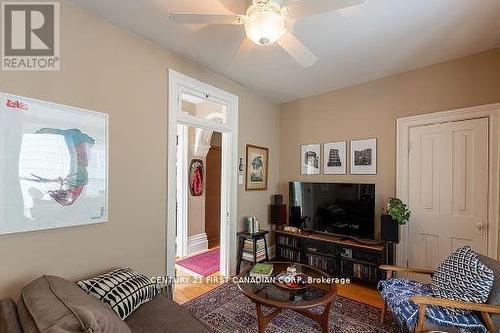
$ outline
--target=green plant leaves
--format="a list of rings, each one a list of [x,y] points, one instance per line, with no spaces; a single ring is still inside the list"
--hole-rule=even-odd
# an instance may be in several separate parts
[[[408,209],[407,205],[403,203],[400,199],[396,198],[390,198],[388,206],[388,212],[391,217],[399,224],[402,225],[406,224],[409,220],[411,215],[411,211]]]

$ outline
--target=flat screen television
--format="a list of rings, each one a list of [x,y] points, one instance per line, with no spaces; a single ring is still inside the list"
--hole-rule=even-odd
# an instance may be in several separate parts
[[[309,230],[367,239],[374,239],[375,195],[375,184],[324,183],[296,182],[289,182],[289,224]]]

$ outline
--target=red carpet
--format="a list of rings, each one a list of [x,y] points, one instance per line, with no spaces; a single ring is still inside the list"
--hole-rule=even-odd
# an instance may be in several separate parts
[[[197,255],[192,256],[188,258],[177,261],[176,264],[190,271],[205,277],[210,275],[220,270],[219,264],[220,264],[220,248],[216,248]]]

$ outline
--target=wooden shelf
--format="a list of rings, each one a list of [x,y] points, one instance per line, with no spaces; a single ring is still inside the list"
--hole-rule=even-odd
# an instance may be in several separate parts
[[[308,250],[306,248],[306,253],[309,254],[313,255],[326,257],[331,258],[335,258],[337,257],[333,254],[330,254],[319,252]]]
[[[318,233],[295,233],[278,230],[274,231],[278,235],[283,235],[288,236],[305,239],[315,240],[322,241],[335,244],[339,244],[347,246],[366,249],[374,251],[384,252],[385,248],[385,244],[370,244],[362,243],[358,241],[351,239],[344,239],[340,236],[330,235]]]
[[[358,263],[364,265],[368,265],[377,267],[381,264],[377,263],[371,262],[355,259],[341,256],[341,260],[343,260],[351,262]]]
[[[333,275],[352,275],[352,278],[374,286],[381,277],[378,266],[387,262],[386,256],[388,249],[384,243],[376,243],[370,244],[352,239],[346,239],[341,236],[310,232],[295,233],[279,230],[275,231],[276,236],[292,238],[298,241],[299,246],[296,247],[278,243],[276,245],[278,254],[280,249],[283,251],[293,251],[298,252],[300,258],[296,260],[283,259],[304,264],[310,264],[309,258],[316,257],[320,260],[327,260],[332,262],[327,263],[328,267],[327,271]],[[358,265],[362,266],[361,271],[354,272],[352,267],[358,267]],[[341,255],[348,252],[351,257],[345,257]],[[364,277],[355,276],[360,274]]]
[[[298,251],[302,250],[300,248],[284,244],[278,243],[276,243],[276,246],[287,248],[293,250]]]

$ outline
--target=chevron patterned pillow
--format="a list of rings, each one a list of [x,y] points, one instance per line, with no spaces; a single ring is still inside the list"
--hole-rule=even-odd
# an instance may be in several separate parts
[[[441,298],[478,303],[486,303],[494,281],[494,275],[493,271],[482,263],[478,258],[478,254],[468,246],[464,246],[453,253],[444,261],[440,264],[433,276],[431,285],[434,295]]]
[[[115,311],[122,320],[126,318],[141,305],[151,300],[159,294],[157,285],[151,282],[149,278],[137,272],[130,268],[120,268],[104,274],[87,280],[82,280],[77,282],[78,286],[84,290],[89,294],[106,303]]]

